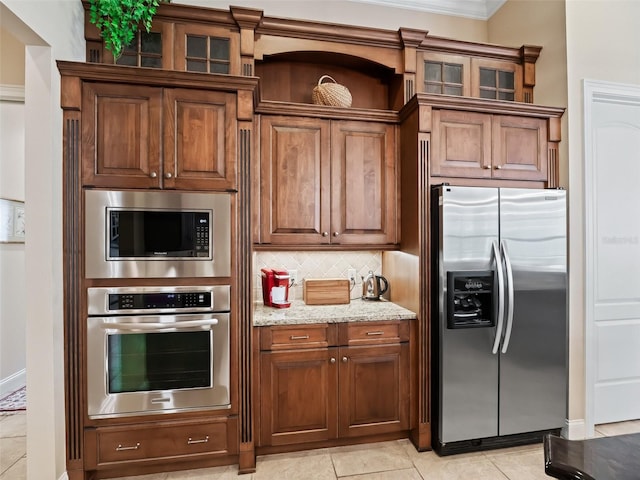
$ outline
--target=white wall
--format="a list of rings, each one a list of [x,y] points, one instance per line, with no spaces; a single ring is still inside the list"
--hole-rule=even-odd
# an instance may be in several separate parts
[[[25,61],[25,199],[28,230],[25,248],[26,280],[29,290],[38,294],[37,301],[26,302],[26,353],[28,401],[27,410],[27,471],[29,480],[56,479],[64,475],[65,463],[62,299],[62,223],[61,210],[62,188],[62,113],[60,107],[59,75],[55,65],[55,59],[84,61],[85,47],[83,39],[84,17],[81,1],[75,0],[4,0],[0,5],[0,26],[8,31],[26,46]]]
[[[572,412],[573,418],[577,420],[585,418],[584,345],[584,308],[585,296],[584,273],[584,198],[589,192],[584,192],[583,115],[582,79],[588,79],[640,85],[640,31],[638,24],[640,17],[640,2],[633,0],[566,0],[566,9],[568,110],[569,164],[569,200],[573,214],[570,219],[570,307],[573,319],[571,327],[572,392],[582,392],[583,404]]]
[[[412,10],[402,9],[342,0],[303,1],[281,0],[237,0],[230,2],[223,0],[173,0],[172,3],[202,6],[209,8],[228,10],[230,5],[239,6],[263,10],[265,16],[284,18],[304,19],[339,24],[363,26],[393,30],[403,27],[429,31],[431,35],[440,36],[475,42],[487,42],[487,22],[455,16],[448,16]]]
[[[0,244],[0,397],[26,384],[26,360],[25,347],[26,343],[25,312],[25,245],[20,242],[10,244]],[[0,198],[24,201],[25,196],[24,177],[24,102],[6,101],[2,100],[5,87],[0,84]],[[8,95],[14,96],[13,87]]]

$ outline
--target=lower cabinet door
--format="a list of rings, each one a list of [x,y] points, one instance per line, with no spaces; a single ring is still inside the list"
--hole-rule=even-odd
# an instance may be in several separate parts
[[[335,438],[337,434],[337,348],[304,350],[261,353],[261,400],[260,404],[261,428],[261,446],[274,446],[321,441]]]
[[[339,393],[339,437],[350,437],[379,434],[405,430],[409,428],[409,351],[408,342],[402,344],[340,348],[339,361]]]

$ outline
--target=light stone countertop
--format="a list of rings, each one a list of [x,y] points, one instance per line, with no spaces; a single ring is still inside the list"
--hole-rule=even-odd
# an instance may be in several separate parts
[[[360,299],[354,299],[349,304],[331,305],[307,305],[301,300],[294,300],[289,308],[280,309],[271,307],[266,307],[260,302],[254,304],[253,326],[264,326],[327,323],[337,323],[367,321],[382,321],[416,319],[415,313],[391,302],[383,300],[379,301],[368,301]]]

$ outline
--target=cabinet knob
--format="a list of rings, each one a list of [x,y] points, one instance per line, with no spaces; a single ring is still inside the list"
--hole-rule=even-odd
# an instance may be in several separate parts
[[[335,237],[338,237],[339,235],[339,231],[338,233],[337,231],[333,233],[334,238]]]
[[[348,359],[345,355],[343,358],[342,356],[342,361],[343,363],[347,363]]]
[[[496,171],[497,170],[500,170],[502,168],[501,165],[499,165],[495,166]]]
[[[490,165],[486,165],[485,164],[484,169],[491,169],[491,166]]]
[[[157,176],[157,172],[153,171],[150,173],[150,177],[152,178],[156,178]]]
[[[330,357],[330,362],[331,364],[335,364],[336,362],[336,360],[333,356],[331,359]]]
[[[172,178],[172,174],[171,172],[167,172],[165,175],[166,178],[168,179]]]
[[[325,237],[329,236],[328,235],[328,232],[324,231],[326,232],[322,232],[322,236]]]

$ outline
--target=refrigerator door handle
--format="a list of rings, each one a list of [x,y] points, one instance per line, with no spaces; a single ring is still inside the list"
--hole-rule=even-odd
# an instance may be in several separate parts
[[[506,353],[509,345],[512,331],[514,314],[514,297],[513,272],[511,263],[505,241],[502,239],[501,246],[501,250],[504,262],[507,277],[506,281],[507,287],[507,298],[506,311],[507,309],[506,317],[507,319],[506,330],[503,343],[502,353]]]
[[[503,262],[497,240],[493,240],[492,249],[496,265],[496,269],[498,280],[498,308],[497,321],[496,334],[492,350],[492,354],[497,354],[499,349],[500,342],[502,334],[504,319],[504,276],[502,268]]]

